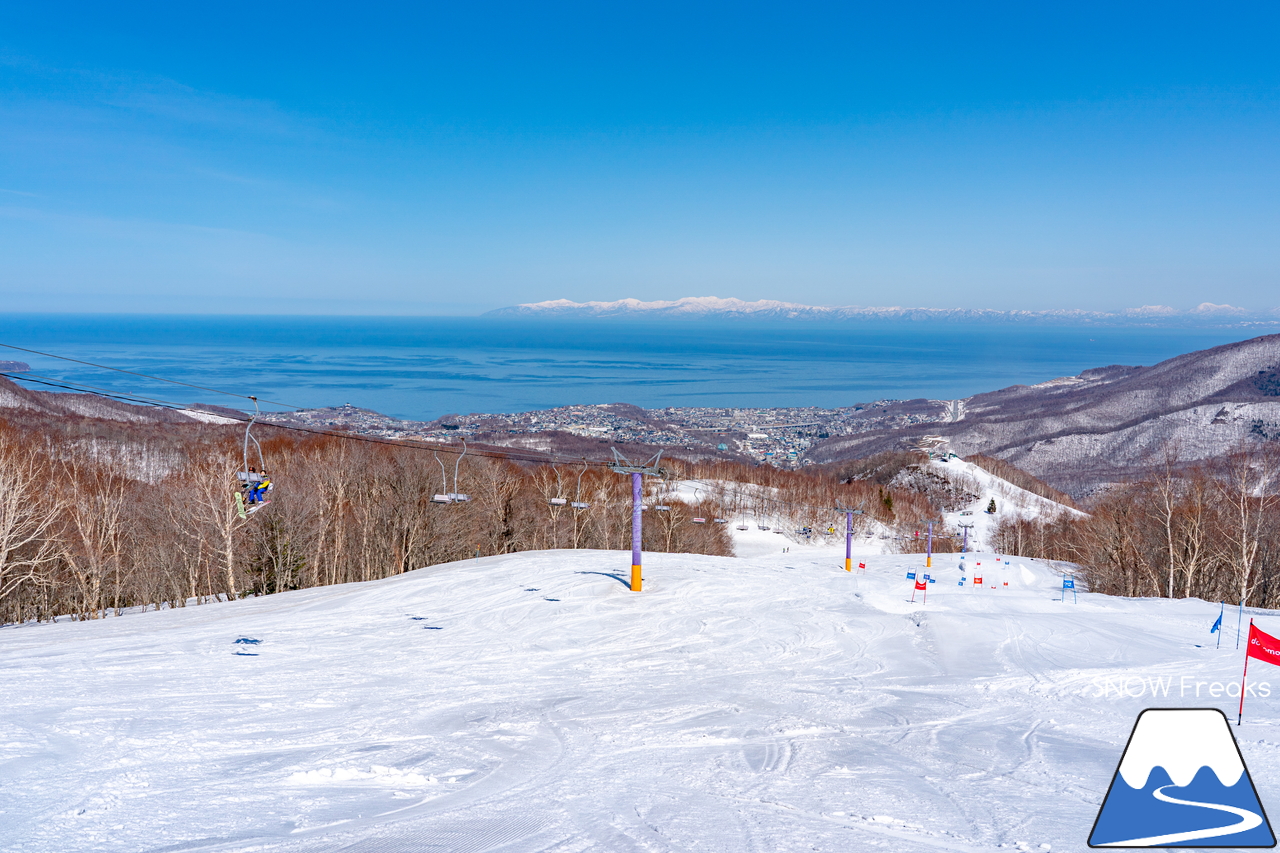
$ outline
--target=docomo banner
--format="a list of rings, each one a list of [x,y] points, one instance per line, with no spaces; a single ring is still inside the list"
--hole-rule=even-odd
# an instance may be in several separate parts
[[[1280,665],[1280,639],[1261,631],[1251,623],[1250,626],[1248,646],[1248,656],[1276,665]]]
[[[1251,657],[1271,664],[1280,666],[1280,639],[1258,629],[1250,619],[1246,657],[1244,661],[1241,683],[1243,686],[1247,680],[1248,662]],[[1240,696],[1237,725],[1242,725],[1244,700],[1248,693],[1246,689],[1241,689]]]

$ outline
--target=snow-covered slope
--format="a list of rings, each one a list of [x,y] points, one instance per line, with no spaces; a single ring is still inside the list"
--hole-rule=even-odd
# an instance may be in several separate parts
[[[1213,458],[1240,441],[1280,437],[1280,335],[1269,335],[1174,357],[1151,367],[1104,367],[1033,386],[1016,386],[962,400],[962,420],[836,437],[813,447],[806,456],[814,462],[831,462],[896,449],[927,432],[946,437],[951,450],[963,456],[979,453],[1002,458],[1079,498],[1101,483],[1124,479],[1160,462],[1166,450],[1176,448],[1184,461]]]
[[[845,573],[837,548],[748,559],[646,554],[644,593],[624,586],[630,556],[622,552],[539,552],[440,566],[388,580],[93,622],[30,626],[0,630],[0,846],[9,851],[538,851],[911,851],[1081,850],[1138,711],[1152,705],[1234,708],[1235,701],[1209,689],[1239,676],[1232,617],[1224,650],[1214,650],[1208,629],[1219,608],[1199,601],[1120,600],[1088,594],[1060,603],[1056,572],[1031,561],[972,555],[991,566],[982,589],[958,585],[958,559],[936,558],[927,604],[913,602],[904,570],[921,567],[920,556],[869,557],[867,574]],[[1249,702],[1239,741],[1264,804],[1280,803],[1280,698]],[[1256,665],[1250,679],[1274,681],[1280,674]],[[1261,626],[1280,631],[1280,615],[1260,613]]]
[[[959,534],[963,533],[962,525],[969,525],[968,547],[980,551],[990,546],[995,529],[1004,521],[1018,519],[1039,519],[1047,522],[1064,515],[1084,516],[1080,511],[1016,486],[975,464],[956,459],[945,461],[934,460],[927,463],[927,470],[969,484],[978,498],[950,512],[944,513],[943,518],[947,527]],[[986,511],[994,499],[996,509],[993,514]]]

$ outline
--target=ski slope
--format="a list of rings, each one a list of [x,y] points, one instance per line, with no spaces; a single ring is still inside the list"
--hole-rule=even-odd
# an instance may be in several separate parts
[[[968,541],[970,547],[981,549],[990,546],[997,528],[1005,521],[1021,519],[1034,519],[1049,520],[1061,516],[1085,516],[1082,512],[1019,487],[987,471],[978,465],[958,459],[930,460],[926,469],[953,480],[962,482],[979,494],[978,499],[955,511],[942,514],[946,527],[953,531],[961,531],[960,524],[971,524]],[[990,500],[996,501],[996,513],[986,513]]]
[[[1145,707],[1221,707],[1234,717],[1234,698],[1179,695],[1179,679],[1228,682],[1240,677],[1233,613],[1221,651],[1208,631],[1219,606],[1198,601],[1124,600],[1085,593],[1061,603],[1058,574],[1038,563],[983,554],[984,588],[958,587],[957,554],[936,558],[927,604],[913,602],[904,570],[923,565],[921,555],[868,556],[866,575],[842,571],[842,548],[808,548],[747,558],[646,554],[644,593],[627,591],[628,553],[534,552],[438,566],[383,581],[89,622],[0,629],[0,849],[26,853],[80,851],[452,851],[915,851],[1082,850],[1137,713]],[[1264,805],[1280,812],[1280,671],[1255,663],[1249,678],[1278,685],[1271,698],[1251,700],[1237,736]],[[1260,626],[1280,632],[1280,615],[1258,612]],[[1172,686],[1154,700],[1146,688],[1155,682]]]

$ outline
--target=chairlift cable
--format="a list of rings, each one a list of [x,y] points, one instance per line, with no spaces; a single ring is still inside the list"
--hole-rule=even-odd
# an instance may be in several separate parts
[[[21,377],[3,373],[0,374],[12,379],[43,380],[48,380],[47,384],[55,384],[61,382],[67,382],[91,395],[102,396],[115,396],[117,392],[73,380],[61,380],[55,377],[45,376],[24,371]],[[163,406],[178,405],[155,398],[144,397],[140,395],[127,395],[131,398],[153,405]],[[58,384],[57,387],[67,387]],[[95,392],[104,392],[99,395]]]
[[[548,455],[544,458],[533,458],[469,449],[464,445],[461,451],[447,445],[429,447],[416,443],[381,439],[349,433],[313,429],[263,420],[261,424],[276,429],[410,449],[458,454],[460,458],[468,453],[478,456],[532,464],[554,464],[568,462],[581,462],[584,466],[578,477],[578,493],[582,476],[588,466],[604,468],[608,465],[603,462],[590,462],[584,458],[573,460]],[[50,381],[48,377],[42,379],[33,374],[18,375],[0,371],[0,376],[16,381],[28,382],[125,402],[179,411],[197,411],[184,404],[136,395],[109,392],[89,385]],[[8,348],[150,379],[254,401],[256,406],[258,398],[163,378],[1,343],[0,347]],[[830,511],[832,507],[804,504],[756,494],[753,500],[784,506],[821,511]],[[266,403],[297,409],[304,407],[262,399]],[[709,489],[713,485],[704,479],[687,481]],[[695,496],[701,491],[695,486]],[[256,418],[250,418],[251,425]]]
[[[250,396],[180,381],[123,369],[21,347],[0,342],[1,347],[89,366],[168,383],[244,399],[255,399]],[[302,409],[306,407],[262,399],[262,402],[294,409]]]
[[[44,385],[106,398],[181,411],[194,410],[188,405],[156,398],[143,397],[139,395],[109,391],[72,380],[46,381],[30,378],[31,374],[18,375],[0,372],[0,376],[19,381],[29,381]],[[304,407],[221,390],[95,363],[7,344],[0,343],[0,347],[7,348],[149,379],[254,401],[255,405],[259,402],[300,410]],[[428,449],[415,444],[375,439],[371,437],[274,423],[263,419],[260,423],[279,429],[393,446]],[[538,464],[551,464],[578,460],[548,455],[544,458],[531,458],[509,454],[470,450],[472,455]],[[446,453],[466,453],[447,446],[434,448]],[[606,467],[604,462],[587,463],[597,467]]]
[[[443,452],[447,454],[461,454],[460,449],[447,445],[430,446],[422,443],[389,440],[349,433],[316,429],[276,423],[268,420],[261,420],[257,425],[285,431],[298,432],[344,440],[397,447],[430,452]],[[129,403],[183,412],[192,411],[187,405],[171,401],[100,391],[90,391],[74,385],[31,378],[27,375],[0,372],[1,376],[17,381],[27,382]],[[504,453],[481,451],[469,447],[467,455],[533,464],[554,464],[580,460],[549,456],[540,458]],[[606,467],[605,462],[592,462],[582,459],[587,465],[602,468]]]

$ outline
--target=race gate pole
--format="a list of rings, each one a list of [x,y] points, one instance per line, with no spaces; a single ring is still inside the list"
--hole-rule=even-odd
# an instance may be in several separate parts
[[[1247,648],[1240,687],[1240,700],[1238,714],[1238,727],[1241,725],[1245,692],[1245,681],[1247,677],[1247,671],[1249,656],[1249,652]],[[1249,641],[1252,642],[1252,635],[1253,619],[1250,620],[1250,632]]]

